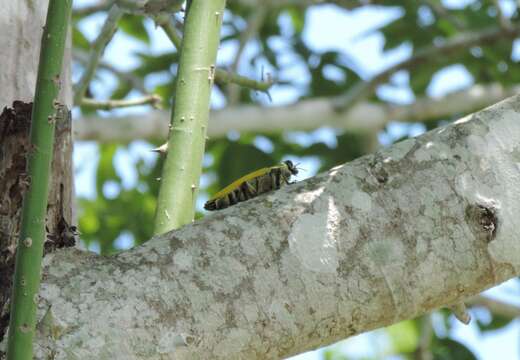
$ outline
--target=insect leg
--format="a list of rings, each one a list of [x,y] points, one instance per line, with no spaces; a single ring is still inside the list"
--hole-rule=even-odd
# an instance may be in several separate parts
[[[233,205],[237,203],[238,201],[238,199],[235,193],[237,191],[235,190],[231,192],[227,195],[228,200],[230,205]]]
[[[240,190],[243,196],[244,200],[247,200],[257,195],[256,191],[252,185],[247,181],[246,181],[242,183],[240,187]]]

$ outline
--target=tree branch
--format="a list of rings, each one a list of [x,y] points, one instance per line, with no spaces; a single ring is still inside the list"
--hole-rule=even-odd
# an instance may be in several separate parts
[[[168,136],[168,149],[175,149],[167,154],[162,171],[154,224],[154,234],[158,235],[193,222],[195,214],[195,201],[197,196],[209,118],[210,96],[215,74],[215,65],[220,39],[220,32],[227,0],[192,0],[189,5],[184,23],[184,36],[180,53],[179,67],[175,84],[174,106],[171,111],[170,130]]]
[[[379,85],[387,81],[392,75],[401,70],[413,68],[416,65],[436,59],[440,56],[449,54],[460,51],[479,44],[483,44],[505,38],[513,38],[520,35],[520,26],[513,28],[495,27],[486,28],[480,32],[471,32],[461,33],[445,40],[441,45],[434,45],[421,49],[417,49],[411,57],[391,67],[377,75],[367,82],[359,82],[356,84],[342,96],[338,97],[335,105],[338,111],[343,111],[352,106],[358,101],[366,97]]]
[[[479,306],[487,308],[492,314],[514,319],[520,317],[520,307],[497,300],[492,299],[488,297],[480,295],[478,295],[464,301],[469,305],[474,306]]]
[[[97,110],[111,110],[117,108],[131,107],[135,106],[146,105],[150,105],[158,110],[162,101],[161,97],[155,94],[133,99],[128,99],[118,100],[120,99],[99,100],[88,98],[83,98],[79,105]]]
[[[84,17],[92,15],[98,12],[107,11],[108,11],[115,2],[116,1],[112,0],[110,1],[100,2],[96,4],[81,7],[73,9],[73,16],[78,17]]]
[[[148,93],[144,84],[144,80],[128,72],[124,72],[119,70],[115,67],[108,63],[101,60],[98,63],[98,68],[102,68],[109,71],[121,80],[129,83],[135,89],[144,94]],[[73,58],[85,66],[89,63],[89,55],[86,53],[79,49],[74,49],[73,54]]]
[[[215,82],[222,85],[232,83],[258,91],[267,92],[274,82],[272,80],[266,81],[260,81],[251,79],[247,77],[236,74],[234,71],[227,71],[220,68],[215,68]],[[156,23],[162,28],[176,48],[180,50],[182,39],[173,25],[169,16],[162,15],[155,18]]]
[[[268,8],[264,6],[260,6],[257,10],[252,12],[247,20],[247,28],[240,34],[238,48],[235,54],[233,62],[231,65],[230,70],[231,73],[237,73],[238,67],[244,50],[250,39],[256,36],[264,21],[268,13]],[[228,92],[229,94],[228,100],[228,104],[233,105],[237,104],[239,102],[240,94],[240,88],[236,87],[230,87]]]
[[[74,85],[74,104],[78,104],[85,94],[88,86],[95,72],[101,57],[107,44],[111,40],[117,29],[117,23],[123,13],[117,5],[113,5],[110,9],[108,16],[98,36],[92,45],[92,50],[90,53],[88,62],[78,83]]]
[[[367,5],[384,5],[384,0],[331,0],[277,0],[275,1],[271,1],[270,6],[293,6],[306,7],[315,5],[331,3],[343,8],[350,10]],[[94,13],[108,10],[112,4],[117,3],[121,6],[124,7],[126,12],[130,12],[142,15],[144,14],[143,5],[142,6],[143,1],[121,0],[113,0],[109,1],[105,1],[95,5],[82,7],[73,10],[73,16],[88,16],[94,14]],[[246,6],[257,8],[267,5],[265,1],[253,0],[230,0],[230,2],[238,2]]]
[[[369,330],[421,315],[441,306],[455,303],[520,274],[517,215],[520,211],[518,144],[520,133],[518,106],[520,95],[447,126],[402,142],[271,194],[229,208],[179,230],[159,236],[139,247],[113,257],[102,257],[68,249],[45,257],[45,278],[40,295],[40,318],[53,319],[49,327],[57,330],[54,336],[39,335],[39,356],[72,354],[77,358],[93,358],[134,359],[167,358],[258,359],[286,357]]]
[[[497,12],[497,16],[499,21],[500,26],[507,31],[511,31],[514,27],[514,26],[508,17],[506,17],[502,10],[502,9],[498,0],[492,0]]]
[[[477,85],[465,90],[447,95],[441,98],[419,98],[415,103],[408,105],[397,105],[361,102],[345,113],[335,112],[333,99],[325,98],[302,101],[294,105],[283,107],[275,107],[243,106],[214,112],[209,123],[208,136],[213,138],[225,136],[230,130],[242,132],[279,133],[283,131],[312,130],[323,126],[327,126],[352,131],[365,131],[378,132],[390,121],[419,122],[466,113],[478,110],[520,92],[520,87],[505,89],[498,83],[486,86]],[[74,122],[75,140],[95,140],[101,142],[126,142],[138,139],[147,139],[164,140],[168,131],[168,113],[155,111],[147,115],[116,117],[109,120],[95,116],[86,116]]]

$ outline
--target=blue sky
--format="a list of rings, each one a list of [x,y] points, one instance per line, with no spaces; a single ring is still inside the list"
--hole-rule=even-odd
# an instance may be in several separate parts
[[[316,50],[324,51],[333,49],[341,51],[349,62],[355,64],[363,78],[367,79],[410,55],[411,49],[405,45],[391,52],[382,53],[383,39],[381,35],[371,31],[383,23],[394,20],[401,15],[397,10],[384,11],[371,8],[348,13],[331,6],[318,6],[307,13],[305,36],[306,43]],[[465,326],[455,322],[455,338],[464,343],[482,359],[518,359],[520,325],[517,319],[503,330],[481,335],[475,325]],[[137,64],[137,60],[132,54],[135,50],[146,51],[156,54],[171,50],[172,46],[162,31],[149,22],[148,27],[153,36],[150,47],[136,42],[119,31],[106,50],[104,60],[123,70],[130,69]],[[95,142],[77,142],[75,146],[74,154],[77,196],[93,197],[95,186],[94,178],[98,155],[97,146]],[[352,357],[373,356],[384,358],[391,349],[390,341],[385,331],[377,331],[351,338],[336,345]],[[152,162],[156,155],[150,152],[150,145],[142,141],[136,141],[125,150],[118,151],[114,164],[118,172],[125,180],[123,186],[134,187],[137,177],[133,166],[139,157]],[[461,65],[453,65],[439,72],[428,89],[428,95],[438,96],[470,86],[474,80]],[[383,86],[378,89],[378,95],[397,103],[413,103],[413,95],[408,88],[408,78],[406,72],[400,72],[393,77],[392,85]],[[417,136],[424,131],[424,126],[394,123],[389,125],[387,132],[379,136],[380,142],[385,145],[407,133]],[[269,103],[266,98],[259,100],[267,106],[275,106],[293,102],[299,95],[299,88],[275,87],[271,93],[273,102]],[[322,128],[309,134],[295,133],[287,135],[303,144],[321,141],[334,143],[334,129]],[[519,291],[517,282],[509,282],[489,291],[490,296],[520,304],[516,298]],[[307,74],[294,58],[288,54],[282,61],[292,65],[280,76],[300,79],[302,85],[309,81]],[[104,20],[104,16],[96,15],[80,24],[89,39],[94,39]],[[115,84],[115,79],[105,71],[103,78],[95,81],[92,86],[98,96],[103,97]],[[313,158],[299,159],[307,170],[299,179],[314,175],[318,164]],[[227,62],[237,49],[232,45],[220,48],[219,63]],[[260,76],[260,69],[242,63],[239,72]],[[300,360],[321,360],[318,350],[293,358]],[[140,107],[105,113],[106,116],[131,112],[146,112],[148,108]],[[445,6],[458,7],[473,2],[470,0],[444,0]],[[506,15],[514,9],[514,1],[500,1]],[[224,105],[222,99],[217,93],[212,96],[213,107],[218,108]],[[259,136],[255,144],[260,148],[268,150],[270,143]],[[131,245],[131,238],[121,237],[119,245],[124,248]],[[157,77],[147,80],[146,86],[151,89],[161,78]],[[484,320],[489,316],[484,309],[472,315]],[[104,191],[117,197],[118,189],[108,186]],[[76,0],[75,7],[90,4],[92,0]],[[332,78],[340,76],[332,67],[326,75]],[[288,18],[281,20],[281,24],[291,31]],[[202,185],[207,184],[211,177],[202,177]],[[255,45],[251,43],[246,52],[255,50]],[[277,46],[284,46],[280,40],[273,39]],[[520,58],[520,52],[516,47],[514,56]],[[78,80],[79,74],[76,70],[73,75],[74,80]],[[204,201],[203,195],[199,202],[199,207]]]

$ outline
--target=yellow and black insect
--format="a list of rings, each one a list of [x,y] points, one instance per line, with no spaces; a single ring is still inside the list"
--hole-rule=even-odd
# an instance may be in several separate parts
[[[281,187],[290,183],[289,181],[292,175],[298,175],[298,170],[294,164],[288,159],[279,165],[260,169],[246,175],[235,181],[220,191],[204,204],[204,208],[210,211],[223,209],[240,202],[245,201],[273,190],[277,190]]]

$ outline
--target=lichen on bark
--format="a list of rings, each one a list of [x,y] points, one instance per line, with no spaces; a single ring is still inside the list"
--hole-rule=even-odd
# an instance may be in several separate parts
[[[46,257],[40,318],[52,307],[54,320],[61,330],[58,340],[43,336],[39,338],[39,354],[43,357],[52,351],[56,359],[111,357],[115,359],[178,359],[281,358],[333,342],[352,335],[419,315],[445,305],[449,305],[520,274],[517,216],[520,209],[520,163],[516,141],[520,136],[519,96],[507,100],[466,119],[345,164],[308,180],[222,211],[177,231],[158,236],[140,247],[111,258],[100,257],[70,250],[61,251]]]

